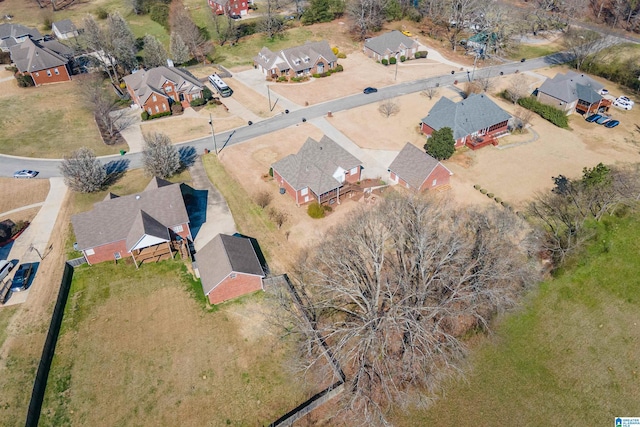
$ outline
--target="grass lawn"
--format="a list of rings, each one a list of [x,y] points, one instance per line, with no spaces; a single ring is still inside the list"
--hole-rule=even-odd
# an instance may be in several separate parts
[[[19,307],[14,305],[15,306],[2,307],[0,310],[0,348],[6,339],[8,335],[7,328],[12,318]]]
[[[185,272],[182,261],[170,261],[154,264],[147,264],[138,270],[130,263],[103,263],[92,267],[84,266],[76,271],[48,384],[41,420],[42,426],[77,425],[262,425],[274,420],[291,409],[292,403],[308,398],[303,382],[294,380],[294,375],[283,365],[292,345],[273,334],[263,312],[268,309],[263,293],[256,293],[208,312],[203,307],[204,295]]]
[[[640,219],[608,220],[598,226],[598,234],[589,250],[579,258],[579,262],[554,279],[542,284],[538,291],[533,293],[523,310],[504,319],[492,340],[486,341],[474,352],[470,362],[473,367],[467,376],[467,381],[448,385],[445,396],[427,411],[412,410],[396,417],[397,425],[438,425],[447,419],[447,425],[468,425],[501,426],[517,420],[517,425],[613,425],[614,416],[637,416],[640,412],[640,325],[640,289],[638,280],[640,268],[637,258],[640,247]]]
[[[558,52],[562,51],[562,46],[556,43],[551,43],[553,44],[536,45],[518,44],[514,50],[507,56],[511,59],[516,60],[523,58],[531,59],[548,55]]]

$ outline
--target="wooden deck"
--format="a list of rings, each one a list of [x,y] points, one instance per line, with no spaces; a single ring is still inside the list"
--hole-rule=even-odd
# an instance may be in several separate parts
[[[157,262],[173,258],[172,257],[172,252],[170,247],[168,243],[161,243],[161,244],[153,246],[138,250],[133,251],[133,255],[134,259],[138,266],[146,262]]]
[[[471,139],[467,140],[465,144],[468,147],[472,150],[476,150],[482,148],[486,146],[491,145],[498,146],[498,140],[494,136],[490,136],[486,135],[487,136],[478,137]]]

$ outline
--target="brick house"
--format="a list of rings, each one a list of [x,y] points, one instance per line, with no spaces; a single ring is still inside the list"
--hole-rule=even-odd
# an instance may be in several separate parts
[[[552,79],[546,79],[536,92],[536,96],[539,102],[556,107],[568,114],[575,112],[581,114],[585,114],[597,111],[600,109],[608,110],[611,105],[611,101],[602,97],[599,92],[604,86],[584,74],[580,74],[569,70],[566,74],[557,73]]]
[[[453,173],[440,162],[422,150],[410,143],[407,143],[389,166],[390,180],[406,188],[419,192],[430,189],[433,189],[449,185],[450,177]]]
[[[295,201],[298,206],[315,201],[321,204],[327,203],[331,204],[340,202],[340,198],[353,190],[352,184],[361,180],[362,162],[348,152],[335,142],[324,135],[319,142],[309,137],[298,152],[290,155],[278,161],[272,165],[274,179],[283,191],[289,194]]]
[[[79,35],[78,29],[76,27],[70,19],[66,19],[54,22],[52,25],[52,29],[57,39],[61,40],[65,40],[76,37]]]
[[[433,131],[447,127],[452,129],[456,148],[461,147],[465,145],[474,150],[490,144],[497,145],[497,137],[508,133],[508,121],[512,117],[484,94],[470,94],[468,98],[456,103],[445,97],[440,98],[432,108],[426,117],[422,119],[420,126],[423,133],[430,136]]]
[[[35,87],[40,85],[67,81],[71,81],[71,69],[70,60],[73,54],[70,48],[54,40],[44,41],[36,41],[29,38],[20,43],[12,46],[10,50],[11,59],[20,73],[24,75],[30,75],[34,81]]]
[[[338,64],[336,56],[326,41],[321,41],[317,42],[309,42],[303,45],[282,50],[278,52],[273,52],[264,46],[255,58],[254,56],[254,67],[259,69],[267,78],[274,79],[283,76],[288,78],[308,76],[314,74],[320,74],[336,68]]]
[[[244,16],[248,14],[249,6],[250,3],[249,0],[208,0],[208,4],[214,14],[219,15],[225,15],[230,16],[235,15],[240,16]]]
[[[74,215],[71,219],[76,238],[77,246],[89,264],[112,261],[131,256],[137,266],[144,262],[169,258],[174,250],[192,240],[188,215],[182,190],[189,190],[185,184],[176,184],[154,177],[143,192],[122,197],[109,193],[104,200],[95,204],[92,210]]]
[[[175,102],[180,102],[183,107],[189,107],[191,101],[202,97],[203,84],[186,70],[178,68],[161,66],[147,70],[141,70],[124,77],[128,92],[134,104],[146,111],[151,115],[170,111],[170,106]]]
[[[242,236],[219,234],[196,253],[195,258],[204,294],[211,304],[217,304],[259,290],[264,290],[263,285],[264,272],[250,239]]]
[[[378,61],[385,59],[389,60],[392,57],[397,57],[398,61],[402,55],[407,59],[415,58],[415,54],[418,50],[420,46],[419,42],[405,35],[399,31],[395,30],[376,37],[366,39],[364,44],[363,51],[365,55]]]
[[[43,36],[37,29],[26,27],[20,24],[6,23],[2,23],[0,26],[0,50],[8,53],[11,47],[21,43],[28,39],[31,39],[35,41],[43,40]]]

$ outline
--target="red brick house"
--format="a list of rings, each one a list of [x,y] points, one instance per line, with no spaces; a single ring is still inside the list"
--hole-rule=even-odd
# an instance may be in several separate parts
[[[409,189],[420,192],[425,190],[437,188],[448,185],[450,181],[450,176],[454,174],[440,162],[422,150],[410,143],[407,143],[389,166],[390,180]]]
[[[362,162],[348,152],[335,142],[324,135],[319,142],[309,137],[298,153],[290,155],[278,161],[272,165],[274,179],[283,191],[289,194],[295,201],[298,206],[315,201],[321,204],[327,203],[331,204],[340,202],[340,198],[352,190],[351,185],[361,180]]]
[[[263,284],[264,272],[250,239],[245,237],[219,234],[196,253],[195,258],[204,294],[208,297],[211,304],[217,304],[253,292],[264,289]]]
[[[263,48],[254,59],[254,67],[259,69],[269,79],[276,79],[283,76],[288,78],[308,76],[314,74],[320,74],[336,68],[338,64],[336,56],[326,40],[318,42],[309,42],[303,45],[282,50],[278,52],[273,52],[266,47]]]
[[[69,61],[72,56],[71,50],[66,46],[54,40],[46,41],[36,41],[29,38],[20,43],[12,46],[10,50],[11,59],[20,73],[31,76],[36,86],[47,84],[67,81],[71,81],[71,74]]]
[[[456,149],[465,145],[474,150],[490,144],[497,145],[497,137],[508,133],[508,123],[511,117],[507,112],[502,109],[484,94],[470,94],[468,98],[456,103],[444,97],[440,98],[432,108],[427,116],[422,119],[420,126],[423,133],[429,136],[435,130],[439,130],[445,127],[452,128]]]
[[[135,104],[151,115],[170,111],[170,106],[175,102],[180,102],[185,108],[190,106],[190,102],[202,97],[203,84],[186,70],[178,68],[161,66],[147,70],[141,70],[124,77],[128,93]]]
[[[156,261],[167,257],[180,245],[192,240],[188,215],[184,200],[182,184],[176,184],[154,177],[143,192],[122,197],[109,193],[104,200],[95,204],[92,210],[74,215],[71,220],[74,230],[78,247],[89,264],[111,261],[131,256],[137,266],[146,261]]]
[[[244,16],[248,14],[249,6],[249,0],[208,0],[209,6],[216,15],[223,15],[232,16],[230,15]]]

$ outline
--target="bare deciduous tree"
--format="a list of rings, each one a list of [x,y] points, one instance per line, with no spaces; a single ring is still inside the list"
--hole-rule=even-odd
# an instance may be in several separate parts
[[[148,175],[163,178],[167,178],[174,174],[181,167],[179,153],[167,135],[162,133],[154,132],[143,135],[145,144],[143,151],[143,162],[145,171]]]
[[[396,100],[390,98],[385,100],[380,103],[378,109],[381,114],[387,118],[393,115],[395,115],[401,110]]]
[[[377,31],[381,29],[386,17],[385,14],[385,9],[388,3],[388,0],[353,0],[347,4],[347,14],[353,19],[353,30],[362,40],[368,33]]]
[[[88,193],[94,192],[102,189],[107,177],[105,168],[95,156],[92,150],[83,146],[69,156],[65,156],[60,166],[60,171],[63,175],[65,184],[72,190],[77,192]]]
[[[82,83],[83,92],[86,96],[85,100],[86,106],[93,111],[96,121],[102,126],[109,136],[114,136],[117,132],[121,132],[132,124],[133,120],[129,110],[119,105],[117,99],[114,95],[111,90],[105,88],[103,82],[99,76],[95,75],[88,78]]]
[[[268,212],[269,218],[275,223],[279,230],[282,226],[286,221],[288,217],[288,214],[274,207],[271,207]]]
[[[172,58],[177,64],[181,64],[187,62],[190,58],[189,49],[182,39],[182,38],[179,34],[175,32],[171,32],[170,39],[170,51]]]
[[[254,199],[257,205],[264,209],[267,205],[268,206],[272,199],[272,194],[268,191],[264,190],[259,192],[255,195]]]
[[[191,55],[199,61],[204,63],[207,55],[212,52],[213,46],[207,39],[193,21],[187,9],[186,10],[182,1],[172,1],[171,8],[170,20],[172,31],[179,35],[184,43],[188,48]]]
[[[278,4],[277,0],[267,0],[265,13],[258,24],[260,32],[264,33],[269,38],[273,38],[274,36],[283,32],[285,28],[284,20],[283,17],[278,14]]]
[[[363,425],[386,424],[385,414],[391,403],[401,401],[408,390],[415,393],[434,388],[436,379],[446,366],[455,367],[458,359],[466,350],[459,338],[472,328],[488,328],[492,314],[514,304],[520,292],[538,276],[525,254],[530,244],[523,221],[504,209],[454,211],[434,200],[398,197],[387,201],[377,209],[364,211],[336,229],[308,258],[300,261],[300,291],[307,312],[347,376],[344,400],[346,407],[359,413]],[[315,338],[308,328],[308,324],[301,321],[299,325],[309,355],[321,357],[315,350]]]
[[[439,88],[434,86],[429,86],[431,87],[428,87],[422,91],[421,90],[421,95],[428,97],[429,99],[430,100],[437,96],[439,92]]]
[[[529,84],[526,77],[521,74],[517,74],[512,78],[510,83],[506,90],[509,97],[514,104],[517,104],[518,100],[528,95],[529,89]]]
[[[166,51],[160,42],[154,36],[147,34],[144,38],[144,60],[146,68],[154,68],[160,66],[166,66],[168,56]]]
[[[600,33],[586,29],[570,27],[566,32],[563,39],[564,48],[572,54],[575,65],[579,71],[587,59],[595,60],[595,55],[607,46],[607,40]]]

